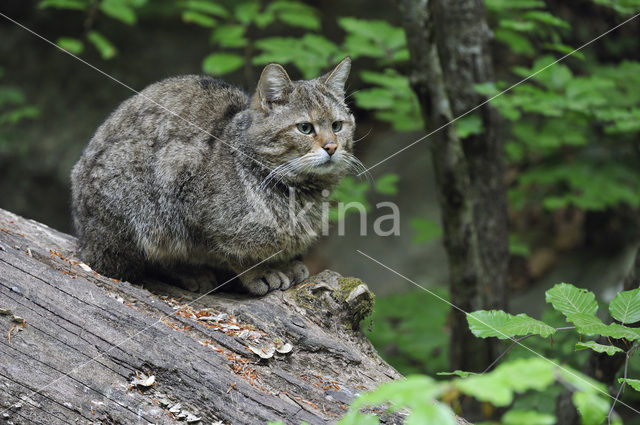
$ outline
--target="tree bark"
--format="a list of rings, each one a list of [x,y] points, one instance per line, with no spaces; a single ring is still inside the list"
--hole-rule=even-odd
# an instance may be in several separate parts
[[[428,141],[431,147],[444,231],[444,244],[449,258],[451,302],[465,312],[483,309],[507,309],[506,281],[508,260],[508,241],[506,199],[503,175],[503,160],[501,139],[497,135],[497,114],[487,104],[478,109],[484,128],[483,132],[460,140],[453,125],[446,125],[455,118],[481,103],[484,99],[474,91],[474,84],[494,80],[487,42],[490,33],[486,24],[484,5],[481,0],[399,0],[411,58],[411,83],[420,103],[427,131],[443,128],[431,135]],[[454,309],[451,323],[450,368],[481,372],[497,355],[498,342],[490,340],[477,339],[470,333],[464,312]]]
[[[358,322],[371,311],[374,296],[362,282],[327,270],[286,291],[278,291],[257,299],[224,292],[202,297],[159,282],[148,282],[143,288],[101,276],[75,258],[75,238],[0,209],[0,328],[0,415],[16,424],[67,424],[71,423],[138,424],[170,424],[182,420],[210,424],[259,424],[279,420],[289,424],[335,424],[357,394],[375,388],[379,383],[402,377],[380,357],[359,330]],[[269,358],[275,346],[286,352],[290,343],[292,351],[281,354],[276,352]]]

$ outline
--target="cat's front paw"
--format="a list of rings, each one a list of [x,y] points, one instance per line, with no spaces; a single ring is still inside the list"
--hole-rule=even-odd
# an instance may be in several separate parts
[[[282,271],[286,274],[290,281],[290,285],[295,285],[301,282],[309,276],[309,271],[302,261],[294,260],[289,263]],[[286,288],[280,288],[283,289],[288,289]]]
[[[268,269],[263,272],[240,276],[240,279],[244,287],[253,295],[263,295],[271,291],[278,289],[286,289],[291,286],[291,282],[288,276],[282,272],[274,269]]]

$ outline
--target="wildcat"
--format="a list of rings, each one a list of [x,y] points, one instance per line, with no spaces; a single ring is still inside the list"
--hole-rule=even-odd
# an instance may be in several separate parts
[[[285,289],[307,277],[309,272],[299,258],[319,234],[323,196],[351,169],[362,164],[353,156],[354,118],[345,103],[344,87],[352,62],[347,57],[328,73],[313,80],[292,81],[282,66],[271,63],[264,68],[253,96],[249,96],[239,89],[211,77],[190,75],[171,78],[155,83],[122,103],[98,129],[71,173],[73,222],[79,241],[79,257],[103,275],[135,282],[151,271],[164,273],[185,289],[208,292],[217,283],[211,269],[225,270],[237,275],[242,286],[252,294],[261,295],[278,288]],[[301,220],[295,219],[300,211],[305,212]]]

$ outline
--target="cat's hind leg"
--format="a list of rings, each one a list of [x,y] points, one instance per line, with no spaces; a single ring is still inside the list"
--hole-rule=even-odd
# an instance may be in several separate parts
[[[210,267],[202,265],[186,265],[181,264],[169,267],[164,267],[151,264],[147,268],[147,274],[158,278],[186,290],[199,293],[207,293],[213,291],[218,285],[218,281],[216,273],[214,269]]]

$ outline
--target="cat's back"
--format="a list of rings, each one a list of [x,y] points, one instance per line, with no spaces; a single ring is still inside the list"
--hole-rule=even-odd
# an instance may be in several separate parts
[[[141,92],[122,103],[97,131],[93,139],[122,138],[129,137],[135,141],[139,139],[147,144],[156,143],[162,144],[176,140],[181,141],[211,139],[219,138],[225,127],[233,117],[248,106],[248,97],[242,90],[227,83],[208,76],[184,75],[163,80],[149,86]]]
[[[72,185],[81,185],[84,180],[106,179],[110,181],[114,178],[126,176],[129,181],[139,180],[143,174],[158,173],[170,178],[172,168],[176,171],[187,166],[193,166],[219,143],[225,127],[237,113],[248,107],[248,96],[241,90],[227,83],[208,76],[186,75],[166,79],[149,86],[139,93],[123,102],[98,129],[84,151],[72,174]]]
[[[166,79],[151,85],[138,94],[124,101],[98,129],[73,168],[71,178],[73,207],[76,220],[89,214],[90,210],[105,209],[124,217],[147,216],[176,213],[171,207],[182,189],[202,165],[206,157],[214,154],[221,146],[220,140],[225,127],[237,113],[247,108],[248,96],[241,90],[231,85],[207,76],[186,75]]]

